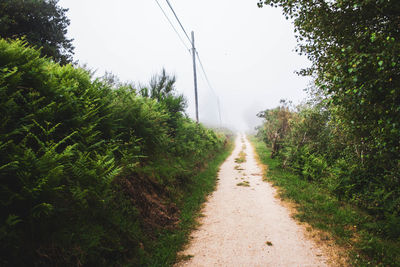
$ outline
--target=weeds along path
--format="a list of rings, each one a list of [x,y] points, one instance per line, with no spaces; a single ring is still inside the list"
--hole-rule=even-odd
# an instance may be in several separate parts
[[[204,216],[200,220],[201,226],[193,232],[189,245],[182,253],[183,258],[190,258],[181,262],[176,266],[295,266],[326,266],[327,259],[322,253],[312,242],[304,237],[303,229],[291,218],[287,209],[283,207],[275,196],[275,189],[268,183],[262,181],[262,171],[256,161],[253,149],[246,137],[242,135],[236,139],[236,146],[232,154],[221,167],[217,189],[210,197],[203,211]]]

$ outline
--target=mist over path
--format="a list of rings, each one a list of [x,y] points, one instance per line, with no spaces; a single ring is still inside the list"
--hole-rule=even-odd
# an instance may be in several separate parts
[[[232,154],[220,168],[217,190],[211,195],[203,211],[204,217],[201,218],[201,226],[194,231],[189,245],[183,254],[193,256],[190,260],[179,263],[176,266],[326,266],[327,259],[319,249],[309,240],[304,237],[303,229],[289,216],[289,211],[280,204],[280,200],[275,198],[276,190],[268,183],[262,181],[262,170],[256,161],[253,148],[245,136],[241,135],[235,141],[236,146]],[[240,154],[243,150],[247,156],[245,162],[240,163]]]

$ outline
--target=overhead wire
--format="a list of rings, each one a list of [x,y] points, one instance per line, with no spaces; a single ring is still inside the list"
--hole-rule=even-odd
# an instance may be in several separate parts
[[[218,112],[219,114],[220,125],[222,125],[221,112],[220,103],[219,98],[212,86],[201,60],[198,51],[195,49],[191,49],[187,46],[175,27],[162,7],[158,1],[159,0],[155,0],[157,4],[173,29],[178,36],[182,43],[188,51],[193,50],[192,52],[195,53],[200,65],[202,72],[207,83],[212,92],[217,99]],[[168,0],[166,0],[167,3],[184,33],[189,43],[193,45],[192,41],[186,31],[176,13],[171,4]]]
[[[217,99],[218,112],[219,114],[220,125],[222,125],[221,112],[221,110],[219,98],[214,89],[213,86],[212,86],[207,74],[200,58],[199,54],[196,49],[196,55],[200,65],[202,72],[207,83],[212,92],[215,96]]]
[[[181,22],[178,17],[175,11],[169,1],[170,0],[166,0],[167,3],[174,15],[179,24],[186,36],[190,43],[192,43],[192,42],[187,33]]]
[[[205,69],[200,58],[198,51],[196,51],[196,55],[199,62],[201,68],[206,80],[208,85],[214,94],[216,96],[217,96],[211,84],[205,71]]]
[[[181,36],[166,13],[158,1],[159,0],[155,0],[157,4],[161,10],[163,14],[175,32],[184,46],[189,52],[190,54],[190,49],[185,43]]]

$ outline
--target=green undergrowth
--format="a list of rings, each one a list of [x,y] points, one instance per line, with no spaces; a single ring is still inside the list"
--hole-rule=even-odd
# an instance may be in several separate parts
[[[382,238],[376,230],[379,226],[374,218],[361,210],[351,205],[339,200],[325,188],[321,184],[303,179],[297,174],[295,174],[281,167],[281,161],[277,158],[271,158],[271,149],[266,146],[263,142],[252,136],[251,140],[262,163],[268,165],[268,170],[266,176],[266,180],[270,181],[281,189],[280,195],[283,199],[287,199],[296,203],[298,213],[294,216],[300,221],[309,223],[313,227],[330,233],[332,237],[338,245],[345,247],[349,254],[350,264],[354,266],[399,266],[400,260],[400,240],[395,241]]]
[[[144,258],[141,264],[147,266],[169,266],[173,264],[178,260],[177,254],[189,240],[189,236],[192,230],[194,230],[197,225],[197,219],[200,215],[201,207],[206,200],[208,195],[214,191],[216,184],[218,171],[220,166],[231,153],[234,147],[232,141],[229,141],[224,150],[213,158],[201,172],[197,175],[192,177],[182,192],[181,198],[177,204],[181,212],[179,226],[173,230],[159,232],[157,241],[152,244],[151,252]],[[182,255],[182,259],[186,258],[190,258],[190,255]]]
[[[225,132],[210,129],[193,121],[185,113],[186,99],[175,90],[175,78],[164,71],[152,78],[148,85],[137,87],[130,83],[120,83],[113,77],[94,78],[91,72],[73,65],[62,66],[49,59],[40,56],[40,51],[22,40],[0,40],[0,252],[0,266],[139,266],[147,257],[157,258],[152,247],[161,238],[156,233],[168,229],[175,229],[184,214],[181,210],[185,192],[189,192],[197,174],[206,169],[208,163],[223,151],[227,143],[227,136]]]

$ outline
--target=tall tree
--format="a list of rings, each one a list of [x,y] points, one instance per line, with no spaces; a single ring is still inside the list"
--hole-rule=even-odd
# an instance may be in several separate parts
[[[41,54],[47,56],[51,57],[56,61],[62,64],[71,63],[74,48],[72,44],[72,39],[67,39],[66,34],[70,21],[66,15],[67,9],[61,8],[58,4],[58,0],[2,0],[0,3],[0,37],[5,38],[20,38],[24,37],[29,43],[38,47],[42,47]]]

